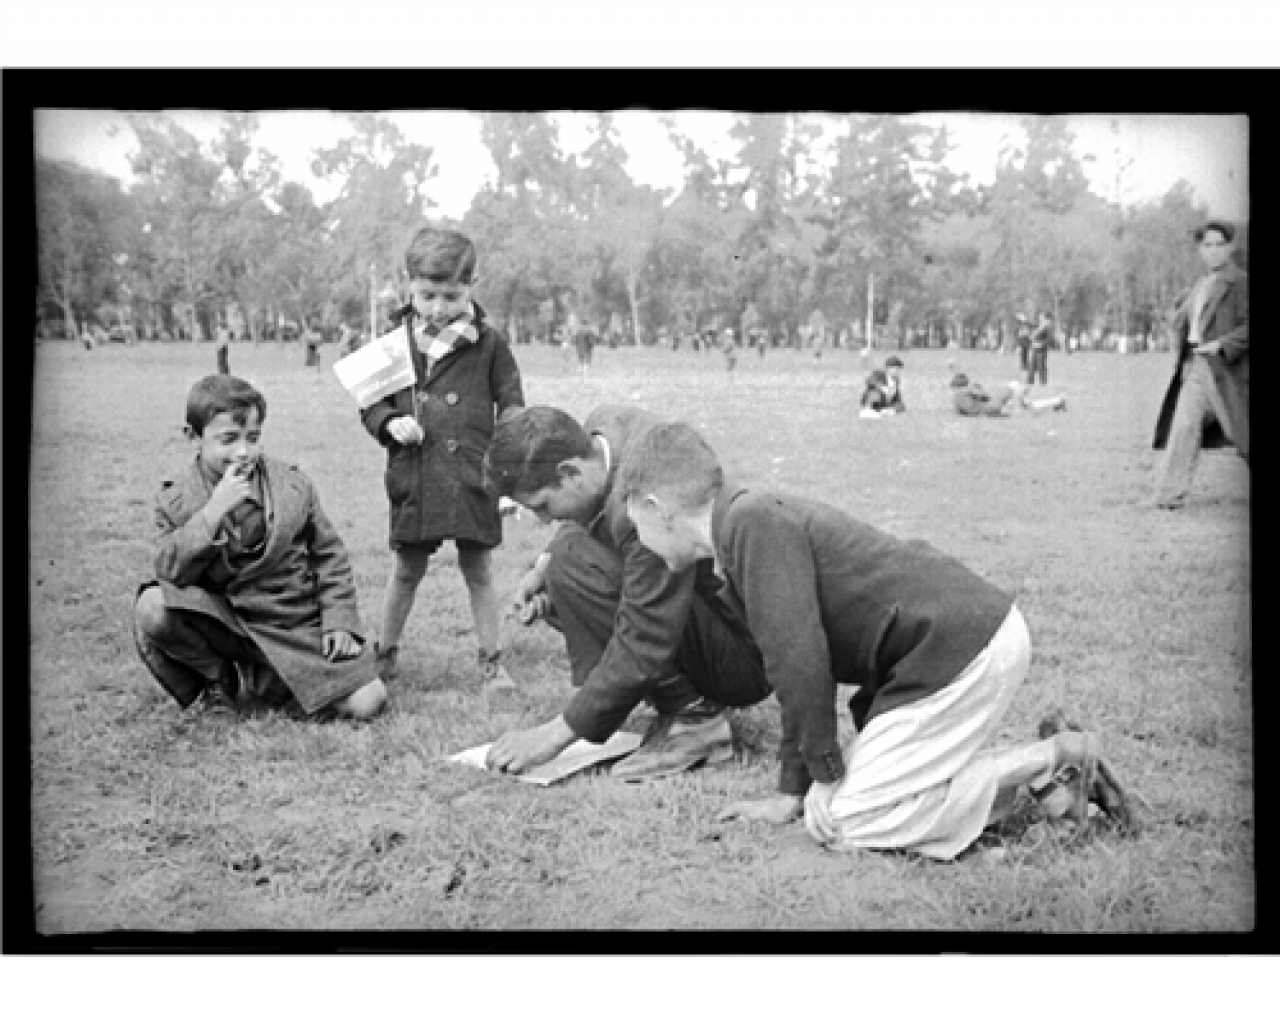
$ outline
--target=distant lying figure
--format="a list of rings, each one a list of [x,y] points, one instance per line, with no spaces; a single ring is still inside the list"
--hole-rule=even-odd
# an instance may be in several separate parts
[[[1018,384],[1008,384],[989,392],[980,384],[972,381],[963,373],[957,373],[950,382],[955,408],[958,414],[966,416],[979,416],[1000,417],[1005,416],[1018,393]]]

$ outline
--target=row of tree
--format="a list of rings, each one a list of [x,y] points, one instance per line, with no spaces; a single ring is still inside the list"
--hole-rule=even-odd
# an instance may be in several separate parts
[[[1017,312],[1050,311],[1063,330],[1150,334],[1198,268],[1188,232],[1208,214],[1183,182],[1158,201],[1123,205],[1093,192],[1062,120],[1027,118],[1025,145],[1001,149],[993,184],[976,187],[947,169],[948,133],[888,116],[738,115],[731,133],[738,150],[733,160],[714,160],[668,118],[665,127],[686,162],[684,183],[673,195],[634,182],[611,115],[596,115],[590,144],[577,156],[562,149],[555,119],[543,113],[480,113],[482,139],[497,169],[496,180],[480,189],[459,225],[475,239],[481,253],[479,298],[489,314],[524,339],[548,336],[566,321],[627,330],[628,340],[651,341],[659,330],[733,329],[789,342],[803,332],[924,338],[938,344],[1004,330]],[[40,312],[72,330],[110,314],[149,335],[209,336],[228,318],[255,342],[285,323],[384,329],[384,318],[405,294],[401,255],[414,230],[433,215],[428,185],[437,172],[431,147],[408,142],[393,122],[374,114],[352,114],[350,137],[313,153],[314,172],[336,196],[320,203],[304,185],[283,179],[276,156],[255,145],[256,117],[233,112],[217,139],[207,145],[163,114],[130,115],[138,140],[132,185],[71,163],[37,162]],[[813,154],[834,136],[830,160]]]

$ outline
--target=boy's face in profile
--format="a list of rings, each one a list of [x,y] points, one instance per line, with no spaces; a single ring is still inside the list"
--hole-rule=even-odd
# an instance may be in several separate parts
[[[471,291],[477,281],[461,282],[442,282],[426,279],[416,279],[411,282],[410,287],[414,310],[431,328],[440,329],[456,320],[470,309]]]
[[[215,477],[220,479],[229,468],[235,468],[245,474],[250,473],[261,455],[261,423],[258,408],[251,408],[242,414],[243,424],[236,421],[231,412],[220,412],[207,423],[202,434],[196,435],[189,426],[185,427],[188,436],[197,447],[200,460]]]
[[[636,527],[640,543],[663,560],[671,572],[678,572],[693,565],[697,558],[694,530],[688,517],[672,505],[665,508],[651,497],[643,498],[632,497],[627,502],[628,515]]]

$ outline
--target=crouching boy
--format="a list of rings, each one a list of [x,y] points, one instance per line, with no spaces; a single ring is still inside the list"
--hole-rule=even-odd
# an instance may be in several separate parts
[[[312,482],[294,466],[262,453],[261,431],[266,412],[265,398],[247,382],[225,374],[197,381],[188,395],[185,432],[197,452],[191,466],[175,480],[163,482],[157,501],[158,550],[155,561],[155,580],[142,587],[135,605],[135,636],[140,656],[162,686],[184,709],[198,698],[215,716],[235,716],[237,695],[254,696],[275,707],[295,704],[305,713],[369,719],[384,707],[387,692],[376,674],[375,650],[361,638],[357,598],[345,547],[325,515]]]
[[[782,823],[802,815],[813,838],[834,849],[903,849],[940,859],[952,859],[1011,808],[1021,784],[1030,787],[1048,818],[1085,824],[1090,799],[1128,819],[1123,793],[1101,761],[1101,742],[1097,734],[1066,730],[1044,740],[999,752],[983,749],[1028,671],[1031,649],[1026,624],[1011,598],[926,542],[898,540],[817,501],[729,485],[712,450],[691,427],[677,423],[656,426],[631,450],[619,481],[640,540],[675,571],[709,558],[725,584],[721,597],[742,613],[764,657],[766,676],[782,707],[781,794],[728,806],[720,818],[745,817]],[[858,734],[842,748],[837,740],[835,701],[838,683],[859,686],[849,705]]]

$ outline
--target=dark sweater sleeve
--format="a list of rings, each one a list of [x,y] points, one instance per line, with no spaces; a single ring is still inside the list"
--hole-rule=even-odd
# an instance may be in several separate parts
[[[652,688],[654,683],[672,675],[675,653],[687,622],[696,573],[691,569],[672,574],[660,558],[642,545],[632,529],[622,544],[623,586],[613,634],[600,660],[563,712],[564,720],[578,737],[597,743],[608,739]]]
[[[521,377],[516,360],[504,335],[501,332],[494,330],[495,348],[490,370],[490,390],[495,406],[495,417],[500,423],[512,410],[525,406]]]
[[[838,742],[835,709],[836,685],[831,672],[827,638],[822,622],[814,557],[803,523],[774,498],[762,496],[741,507],[734,507],[726,518],[733,577],[744,603],[749,627],[762,652],[767,678],[782,707],[783,735],[779,789],[788,794],[804,794],[812,779],[829,785],[844,775],[844,764]]]

